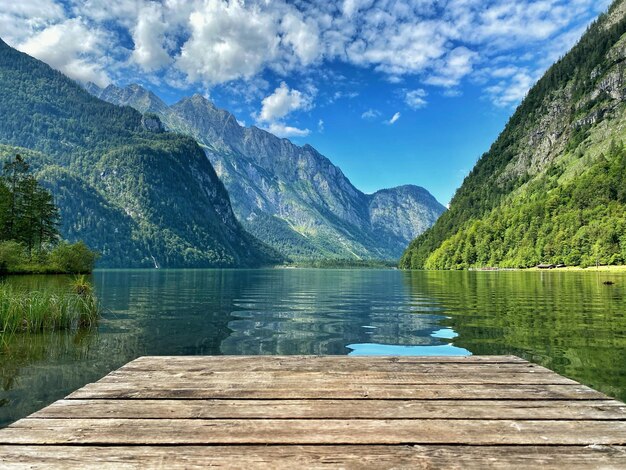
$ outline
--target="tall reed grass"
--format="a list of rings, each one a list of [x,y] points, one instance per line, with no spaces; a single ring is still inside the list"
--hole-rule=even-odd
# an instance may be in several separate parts
[[[100,306],[91,286],[83,277],[79,277],[65,290],[50,289],[32,290],[17,287],[5,282],[0,282],[0,333],[37,332],[53,330],[68,330],[92,327],[97,324],[100,312]]]

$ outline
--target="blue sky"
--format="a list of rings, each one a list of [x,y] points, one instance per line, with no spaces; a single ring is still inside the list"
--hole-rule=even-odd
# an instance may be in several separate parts
[[[263,128],[301,144],[309,143],[336,163],[359,189],[367,192],[402,184],[416,184],[426,187],[445,205],[479,156],[487,150],[529,88],[553,62],[575,43],[590,22],[609,6],[610,0],[351,0],[338,1],[282,0],[118,0],[24,0],[0,4],[0,36],[9,44],[44,61],[77,80],[101,85],[140,83],[170,103],[199,92],[235,114],[241,123]]]

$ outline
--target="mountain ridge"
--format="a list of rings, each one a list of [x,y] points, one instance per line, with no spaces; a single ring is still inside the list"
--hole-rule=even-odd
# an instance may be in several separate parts
[[[169,107],[153,93],[137,84],[122,88],[112,85],[102,90],[89,85],[90,92],[109,102],[131,106],[143,113],[156,113],[169,129],[191,136],[201,144],[231,196],[235,213],[246,229],[266,243],[295,260],[313,258],[397,259],[408,242],[432,224],[445,209],[426,189],[416,186],[412,192],[405,189],[411,185],[382,190],[370,195],[364,194],[355,187],[337,166],[309,144],[299,146],[255,126],[242,127],[231,113],[218,107],[199,94],[183,98]],[[382,207],[387,200],[397,205]],[[403,194],[405,199],[398,205]]]

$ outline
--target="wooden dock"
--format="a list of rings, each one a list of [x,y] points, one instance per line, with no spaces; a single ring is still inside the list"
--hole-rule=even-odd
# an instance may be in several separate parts
[[[305,468],[328,467],[355,468],[567,468],[626,468],[626,405],[590,388],[514,356],[441,357],[437,358],[409,357],[212,356],[208,357],[141,357],[34,414],[0,431],[0,468],[179,468],[221,466],[240,468]]]

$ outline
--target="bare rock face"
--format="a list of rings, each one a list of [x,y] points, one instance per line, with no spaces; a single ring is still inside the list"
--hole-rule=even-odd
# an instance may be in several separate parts
[[[246,229],[258,238],[292,259],[308,259],[315,258],[394,259],[399,257],[407,243],[432,225],[445,209],[427,190],[414,186],[404,186],[367,195],[355,188],[339,168],[309,145],[299,146],[256,127],[241,127],[233,115],[217,107],[201,95],[185,98],[169,107],[151,93],[136,84],[122,89],[110,85],[104,90],[89,90],[99,97],[119,105],[129,105],[144,113],[156,113],[168,129],[192,136],[204,146],[207,155],[229,193],[235,213]]]
[[[391,234],[402,240],[411,239],[413,233],[422,233],[430,227],[429,221],[437,218],[441,213],[441,207],[437,200],[426,190],[420,187],[408,185],[394,188],[381,190],[369,196],[369,211],[371,223],[374,229],[382,235]],[[403,220],[404,224],[398,224],[397,220]]]
[[[143,114],[141,121],[142,128],[149,132],[158,133],[166,132],[162,124],[158,116],[153,114]]]

